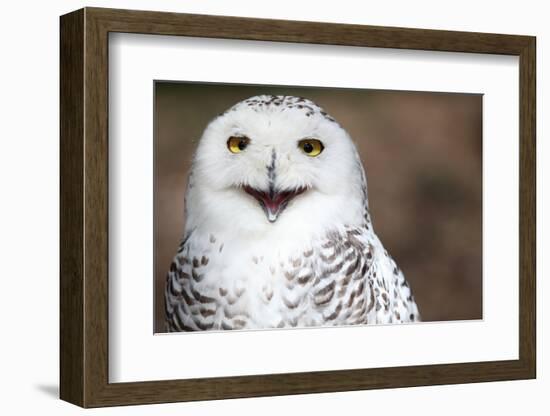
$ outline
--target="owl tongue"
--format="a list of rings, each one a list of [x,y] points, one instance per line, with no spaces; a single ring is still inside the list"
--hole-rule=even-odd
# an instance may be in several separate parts
[[[258,190],[248,186],[243,189],[258,201],[266,213],[267,219],[271,222],[275,222],[282,211],[284,210],[291,199],[305,191],[305,188],[299,188],[291,190],[274,191],[271,188],[269,192]]]

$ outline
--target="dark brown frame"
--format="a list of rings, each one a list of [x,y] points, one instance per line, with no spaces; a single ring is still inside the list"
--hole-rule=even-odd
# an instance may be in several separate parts
[[[61,76],[60,107],[61,159],[60,328],[60,395],[63,400],[85,407],[89,407],[340,391],[536,378],[536,301],[535,248],[536,243],[535,172],[536,41],[534,37],[523,36],[304,22],[92,8],[85,8],[60,17],[60,54]],[[108,376],[108,47],[109,32],[119,32],[357,46],[511,55],[520,56],[520,142],[520,179],[519,360],[280,374],[126,383],[109,383]]]

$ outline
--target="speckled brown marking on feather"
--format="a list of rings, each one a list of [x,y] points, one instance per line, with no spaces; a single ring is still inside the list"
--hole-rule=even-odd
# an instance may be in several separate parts
[[[240,298],[228,295],[226,299],[227,299],[227,303],[230,305],[234,305],[238,300]]]
[[[228,292],[228,290],[221,287],[218,288],[220,296],[225,297]]]
[[[316,292],[315,295],[316,296],[322,296],[334,290],[336,282],[334,280],[328,284],[324,287]]]
[[[366,262],[364,262],[361,268],[361,271],[358,278],[360,278],[364,277],[367,271],[368,263]]]
[[[215,303],[215,299],[204,295],[197,291],[193,288],[191,288],[191,292],[193,296],[195,299],[196,300],[201,303]]]
[[[373,308],[375,304],[375,300],[374,293],[372,289],[372,285],[370,285],[371,287],[369,293],[370,295],[369,300],[369,304],[366,312],[369,313]]]
[[[355,309],[354,308],[354,312],[352,316],[353,319],[359,319],[364,318],[366,321],[366,306],[364,302],[362,304]]]
[[[179,264],[179,266],[185,266],[185,265],[190,263],[187,257],[181,256],[177,256],[176,258]]]
[[[330,321],[336,319],[338,316],[342,308],[342,302],[339,302],[334,311],[329,315],[328,316],[324,316],[324,318],[326,321]]]
[[[184,323],[180,316],[176,313],[172,315],[172,318],[171,323],[176,326],[177,331],[195,331],[196,329],[189,326],[185,324]]]
[[[352,313],[352,309],[346,309],[340,317],[340,321],[343,322],[344,325],[347,324],[350,317]]]
[[[309,282],[313,277],[314,276],[310,273],[307,274],[298,278],[297,280],[299,284],[303,286]]]
[[[299,305],[300,301],[300,299],[298,299],[294,302],[292,302],[284,296],[282,298],[285,305],[290,309],[294,309]]]
[[[246,326],[247,322],[243,320],[239,319],[235,319],[232,321],[234,329],[238,329],[236,330],[242,329]]]
[[[191,272],[194,281],[195,280],[196,282],[200,282],[204,279],[204,275],[197,272],[195,268],[193,268]]]
[[[181,294],[184,300],[187,305],[194,305],[196,302],[189,294],[185,288],[183,288]]]
[[[301,258],[297,258],[295,259],[291,259],[291,263],[293,267],[297,268],[301,266],[302,261]]]
[[[336,239],[334,235],[333,233],[332,238],[327,236],[327,240],[320,246],[324,249],[328,249],[334,247],[336,243]]]
[[[171,278],[168,284],[168,290],[171,295],[175,297],[177,297],[181,292],[183,288],[181,287],[183,286],[176,282],[178,280]]]
[[[350,295],[350,296],[346,304],[346,307],[349,308],[351,307],[355,299],[356,295],[357,294],[353,291]]]
[[[327,304],[333,297],[335,292],[334,287],[335,289],[335,281],[333,281],[327,285],[323,288],[316,292],[314,296],[314,302],[316,306],[319,306]]]
[[[214,323],[204,323],[197,320],[194,320],[194,322],[197,326],[200,329],[204,331],[207,330],[211,329],[213,327]]]
[[[364,297],[363,298],[359,298],[358,296],[357,300],[358,299],[357,303],[354,305],[355,309],[365,309],[366,307],[366,301]]]
[[[350,281],[353,276],[353,274],[351,273],[346,273],[345,277],[344,278],[341,282],[341,286],[345,289],[348,285]]]
[[[180,279],[181,280],[189,280],[191,276],[187,273],[180,269],[178,275],[178,276]]]
[[[200,309],[200,313],[203,317],[207,318],[208,317],[216,314],[216,311],[211,309],[202,308]]]
[[[241,297],[246,290],[245,287],[239,287],[234,289],[234,292],[237,297]]]
[[[349,265],[344,273],[351,278],[352,274],[359,268],[360,264],[361,261],[359,256],[356,256],[355,261]]]
[[[358,258],[357,253],[353,248],[352,250],[348,250],[350,251],[346,253],[344,258],[344,262],[346,262],[346,263],[350,261],[354,258]]]
[[[181,310],[185,314],[189,314],[191,309],[190,308],[189,306],[184,303],[179,303],[175,309],[176,309],[176,313]]]
[[[230,319],[232,319],[238,316],[244,317],[245,318],[249,318],[249,315],[246,311],[242,310],[230,310],[230,308],[224,306],[223,311],[224,316]]]
[[[330,264],[335,260],[337,256],[336,252],[335,252],[329,256],[326,256],[322,253],[319,254],[319,256],[323,262]]]
[[[367,318],[363,316],[360,316],[353,320],[348,324],[353,325],[359,325],[368,324],[368,320]]]
[[[339,272],[342,268],[344,264],[343,262],[340,262],[335,265],[324,269],[320,276],[321,279],[324,279],[333,275]]]
[[[364,289],[365,285],[365,281],[364,280],[360,282],[355,291],[356,295],[359,296],[363,294]]]
[[[274,293],[273,290],[266,288],[265,289],[264,287],[263,292],[265,296],[265,300],[266,298],[267,302],[270,302],[273,297]]]

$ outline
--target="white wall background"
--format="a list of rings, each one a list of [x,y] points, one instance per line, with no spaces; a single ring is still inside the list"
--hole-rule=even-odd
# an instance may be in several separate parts
[[[2,57],[0,65],[0,254],[0,308],[2,339],[0,343],[0,413],[5,414],[25,414],[33,412],[61,415],[83,412],[78,408],[58,400],[58,163],[59,15],[84,6],[96,6],[303,20],[536,35],[538,44],[538,129],[538,344],[539,348],[538,379],[533,381],[508,382],[265,398],[92,410],[87,414],[185,414],[202,415],[226,412],[243,414],[331,414],[343,412],[438,415],[482,414],[542,414],[549,410],[550,364],[543,352],[549,333],[542,330],[549,313],[542,301],[549,296],[550,286],[543,281],[549,264],[544,258],[544,244],[550,237],[549,222],[543,222],[542,213],[549,208],[548,192],[544,192],[543,185],[550,171],[544,164],[550,163],[550,149],[543,131],[545,104],[550,98],[547,58],[550,54],[550,29],[545,2],[539,1],[407,1],[363,2],[348,0],[333,2],[282,0],[272,2],[196,0],[166,1],[136,0],[87,2],[63,0],[36,2],[22,1],[4,2],[0,17],[0,38]]]

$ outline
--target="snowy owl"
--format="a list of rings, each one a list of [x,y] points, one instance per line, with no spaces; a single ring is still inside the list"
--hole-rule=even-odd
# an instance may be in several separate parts
[[[167,275],[165,290],[165,314],[167,331],[223,330],[392,323],[419,321],[419,313],[410,288],[400,269],[384,248],[373,229],[368,207],[366,177],[353,141],[339,123],[311,100],[299,97],[261,95],[241,101],[209,123],[200,140],[193,161],[185,197],[185,228],[182,240]]]

